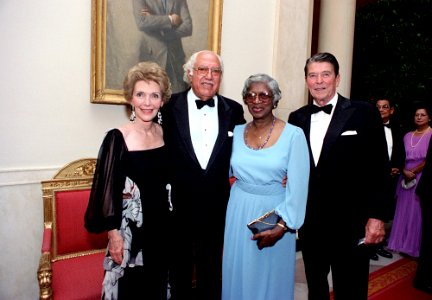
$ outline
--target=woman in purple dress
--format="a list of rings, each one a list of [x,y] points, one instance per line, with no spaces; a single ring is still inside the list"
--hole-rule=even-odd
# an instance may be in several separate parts
[[[405,165],[403,171],[399,180],[399,184],[396,191],[397,203],[395,214],[388,244],[390,250],[406,254],[412,257],[418,257],[420,248],[421,238],[421,230],[422,222],[420,202],[418,197],[415,193],[415,187],[421,176],[425,164],[425,160],[430,139],[432,135],[432,131],[430,126],[431,116],[429,109],[424,105],[420,105],[415,109],[414,121],[416,129],[407,133],[404,137],[404,141],[406,156]]]

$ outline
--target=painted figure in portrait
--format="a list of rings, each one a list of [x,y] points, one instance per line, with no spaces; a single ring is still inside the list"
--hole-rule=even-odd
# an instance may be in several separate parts
[[[154,61],[166,70],[172,85],[173,92],[183,91],[186,87],[183,77],[183,65],[185,61],[185,54],[182,43],[182,37],[192,36],[192,21],[186,0],[133,0],[133,13],[138,28],[142,33],[141,38],[139,57],[139,61]]]
[[[93,69],[95,70],[95,102],[102,103],[124,103],[122,95],[123,76],[128,69],[140,61],[151,61],[155,62],[165,69],[172,84],[173,93],[185,90],[187,86],[183,79],[183,66],[186,57],[197,51],[213,47],[218,38],[214,32],[214,22],[220,22],[220,14],[221,0],[136,0],[129,1],[118,0],[95,0],[97,4],[93,17],[94,23],[93,42],[96,47],[94,51]]]

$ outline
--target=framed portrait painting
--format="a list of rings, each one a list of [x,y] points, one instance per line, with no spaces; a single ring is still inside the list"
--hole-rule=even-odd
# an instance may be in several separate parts
[[[220,45],[221,25],[223,0],[92,0],[91,86],[91,102],[107,104],[125,104],[122,87],[124,78],[129,68],[141,61],[154,61],[167,71],[174,93],[184,90],[187,86],[183,80],[183,71],[182,67],[188,57],[193,53],[200,50],[207,49],[220,53]]]

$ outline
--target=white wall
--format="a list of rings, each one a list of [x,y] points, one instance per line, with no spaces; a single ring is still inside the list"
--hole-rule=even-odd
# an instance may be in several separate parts
[[[241,93],[245,79],[251,74],[260,73],[265,73],[272,74],[273,49],[276,8],[277,0],[243,0],[239,1],[225,0],[223,10],[221,53],[224,60],[225,70],[222,86],[222,93],[226,96],[236,100],[242,103]]]
[[[91,0],[45,0],[41,1],[25,0],[0,0],[0,130],[0,236],[2,257],[0,261],[0,299],[38,299],[38,289],[36,274],[40,252],[42,233],[43,213],[40,181],[50,178],[59,168],[69,161],[84,157],[96,157],[104,131],[128,121],[124,106],[90,104],[90,78]],[[252,73],[265,72],[272,74],[273,50],[276,9],[279,4],[278,0],[225,0],[224,6],[221,55],[224,59],[226,71],[221,93],[234,99],[240,100],[240,92],[245,78]],[[299,87],[303,92],[304,86]]]

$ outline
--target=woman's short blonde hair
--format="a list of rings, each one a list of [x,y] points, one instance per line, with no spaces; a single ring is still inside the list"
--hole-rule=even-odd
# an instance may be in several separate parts
[[[160,67],[157,63],[151,62],[140,62],[134,66],[130,68],[126,76],[123,83],[123,87],[125,99],[129,102],[131,101],[133,96],[133,92],[136,82],[142,80],[148,82],[152,81],[156,83],[160,86],[162,95],[162,100],[164,104],[170,99],[172,93],[171,86],[169,79],[165,70]]]

